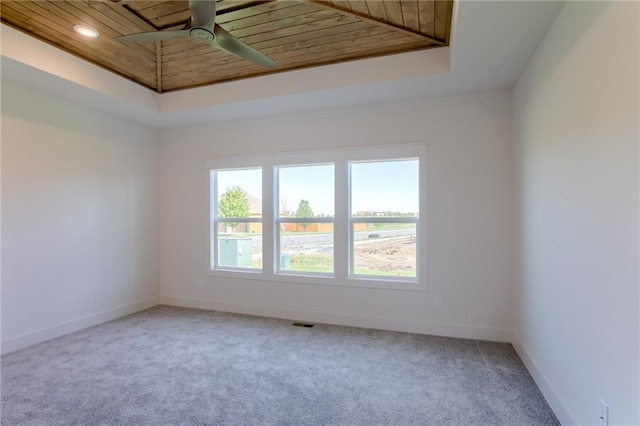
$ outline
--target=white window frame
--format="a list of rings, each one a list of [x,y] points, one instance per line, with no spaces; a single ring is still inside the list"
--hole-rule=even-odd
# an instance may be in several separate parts
[[[280,261],[281,251],[281,237],[280,228],[283,224],[290,223],[306,223],[310,222],[317,223],[334,223],[334,241],[335,239],[335,217],[314,217],[310,218],[292,217],[280,217],[279,210],[279,205],[276,206],[274,229],[275,241],[275,250],[276,260],[274,271],[278,274],[297,276],[301,275],[308,276],[318,276],[320,277],[335,276],[335,261],[334,264],[334,273],[319,273],[300,271],[292,271],[282,270]],[[333,162],[320,163],[315,162],[307,164],[283,165],[274,166],[274,177],[273,200],[280,200],[279,187],[279,169],[294,166],[298,167],[322,165],[330,165],[334,166],[334,180],[335,178],[335,166]]]
[[[355,280],[377,280],[413,283],[419,281],[421,266],[420,258],[422,239],[420,236],[420,217],[427,211],[423,208],[422,201],[422,191],[424,190],[422,182],[426,182],[426,176],[423,180],[423,173],[427,170],[422,168],[426,162],[426,153],[424,158],[420,158],[420,154],[413,157],[404,155],[400,157],[382,158],[362,160],[355,160],[349,161],[348,168],[348,188],[349,192],[348,215],[349,237],[348,245],[349,249],[349,278]],[[419,160],[419,180],[418,185],[419,195],[419,215],[416,217],[356,217],[352,216],[351,200],[352,189],[351,178],[351,163],[375,162],[400,161],[415,159]],[[415,224],[416,232],[416,277],[398,277],[378,276],[362,274],[355,274],[355,262],[354,258],[355,250],[354,223],[411,223]]]
[[[262,245],[263,269],[233,268],[211,269],[211,260],[215,257],[212,249],[217,240],[215,233],[210,231],[207,251],[209,262],[206,274],[213,277],[315,285],[340,286],[422,291],[427,291],[427,147],[428,143],[412,143],[349,148],[278,153],[237,157],[221,157],[210,160],[207,164],[208,177],[215,170],[262,168]],[[350,198],[350,162],[399,160],[417,158],[419,162],[419,217],[375,218],[375,221],[399,223],[407,222],[416,223],[416,278],[358,275],[353,274],[353,224],[362,221],[373,223],[373,218],[351,217]],[[279,216],[277,174],[277,167],[312,165],[317,164],[334,164],[335,214],[333,218],[312,218],[314,222],[324,222],[328,219],[334,223],[334,274],[322,274],[280,270],[278,226],[283,222]],[[208,224],[216,233],[218,228],[210,225],[213,215],[211,199],[209,198],[208,209]],[[307,218],[286,218],[286,222],[309,222]],[[260,218],[244,218],[245,221],[260,221]],[[210,187],[208,197],[215,195]]]

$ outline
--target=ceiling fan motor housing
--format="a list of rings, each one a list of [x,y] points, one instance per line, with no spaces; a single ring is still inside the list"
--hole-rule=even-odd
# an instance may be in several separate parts
[[[210,41],[214,39],[215,38],[214,34],[210,31],[206,29],[202,28],[192,28],[190,31],[190,36],[196,39],[206,41]]]

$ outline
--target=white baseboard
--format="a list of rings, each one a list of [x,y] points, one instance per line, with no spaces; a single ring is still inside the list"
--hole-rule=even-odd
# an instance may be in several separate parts
[[[86,328],[106,322],[158,305],[160,301],[160,297],[154,297],[91,315],[49,327],[30,333],[2,341],[0,353],[5,354],[70,333]]]
[[[575,417],[565,404],[553,385],[523,344],[519,335],[513,330],[513,339],[512,344],[539,388],[547,402],[562,425],[578,425]]]
[[[511,330],[507,329],[448,323],[425,322],[401,319],[357,316],[323,312],[303,311],[286,308],[258,305],[254,305],[167,296],[161,296],[161,304],[167,305],[234,313],[319,323],[377,329],[433,335],[504,342],[511,342]]]

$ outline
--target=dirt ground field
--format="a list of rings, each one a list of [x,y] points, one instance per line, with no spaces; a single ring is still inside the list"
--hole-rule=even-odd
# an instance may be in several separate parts
[[[401,238],[393,239],[373,239],[357,242],[355,245],[354,261],[356,270],[367,270],[385,272],[390,275],[396,272],[400,275],[414,275],[416,268],[416,241],[409,236]]]
[[[416,240],[409,235],[392,238],[373,238],[357,241],[354,250],[354,270],[356,274],[370,275],[416,277]],[[333,272],[333,250],[318,251],[312,250],[290,254],[289,263],[285,269],[293,271],[328,272]]]

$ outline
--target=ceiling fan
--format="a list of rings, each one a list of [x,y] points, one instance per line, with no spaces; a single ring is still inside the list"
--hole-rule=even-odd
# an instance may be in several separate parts
[[[189,0],[189,8],[192,15],[183,30],[169,31],[159,31],[139,33],[115,38],[122,42],[153,42],[178,38],[189,37],[205,42],[214,47],[255,63],[267,67],[276,67],[277,63],[268,57],[239,40],[215,23],[216,11],[216,0]]]

